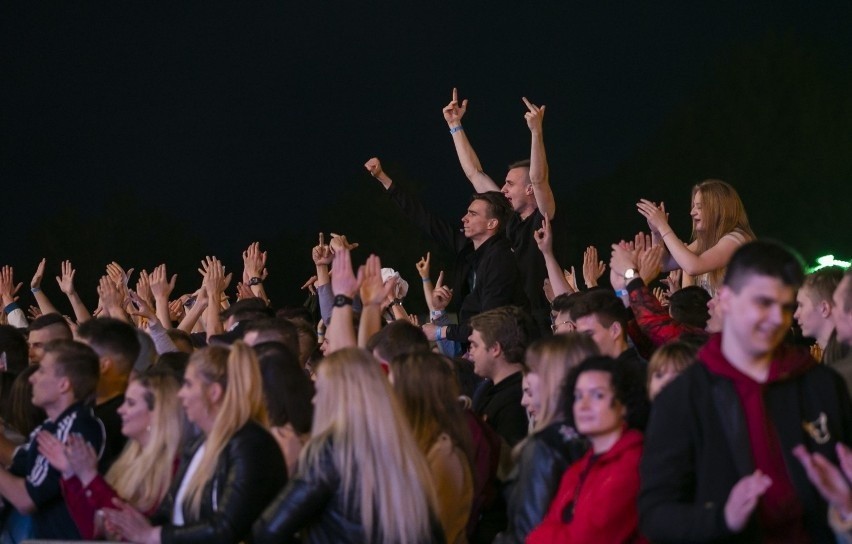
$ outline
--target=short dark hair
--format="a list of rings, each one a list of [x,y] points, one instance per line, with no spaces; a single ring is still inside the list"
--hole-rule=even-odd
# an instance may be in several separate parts
[[[669,307],[672,318],[678,322],[702,329],[705,328],[710,316],[707,304],[711,298],[710,294],[704,288],[697,286],[688,286],[678,290],[672,294],[669,300]]]
[[[229,306],[229,308],[221,312],[220,316],[223,320],[232,317],[238,322],[272,317],[275,314],[263,299],[255,297],[240,300]]]
[[[171,372],[182,382],[190,357],[189,353],[181,351],[173,351],[160,354],[152,369],[154,369]]]
[[[46,328],[55,325],[60,325],[67,333],[67,339],[73,339],[73,334],[64,316],[58,313],[48,313],[40,316],[31,322],[28,328],[30,332]]]
[[[75,401],[88,401],[95,391],[100,375],[100,368],[99,357],[90,346],[73,340],[52,340],[45,345],[45,354],[51,353],[55,355],[56,371],[58,375],[68,378]]]
[[[594,314],[603,327],[609,328],[615,321],[620,324],[623,334],[626,335],[627,329],[628,314],[622,302],[610,288],[594,288],[582,293],[570,309],[571,318],[575,320]]]
[[[299,353],[299,344],[298,331],[295,325],[289,319],[271,317],[250,321],[243,330],[243,338],[248,332],[255,331],[258,335],[258,343],[273,341],[280,342],[290,349],[297,357]]]
[[[141,346],[134,327],[126,322],[112,318],[97,318],[86,321],[78,327],[78,337],[84,339],[94,350],[100,356],[111,356],[120,366],[119,370],[129,374],[140,353]]]
[[[507,361],[511,363],[523,363],[527,346],[535,339],[534,326],[530,317],[518,307],[512,306],[505,306],[483,312],[470,319],[470,327],[479,332],[487,348],[499,343]]]
[[[505,195],[498,191],[487,191],[482,193],[477,193],[471,196],[471,201],[480,200],[486,203],[486,211],[488,220],[493,218],[498,220],[498,233],[503,232],[509,219],[513,213],[511,205]]]
[[[555,297],[551,303],[551,310],[558,313],[566,311],[571,312],[571,309],[577,301],[581,294],[580,292],[575,292],[571,293],[564,293]]]
[[[371,353],[375,351],[382,360],[389,362],[396,357],[424,351],[429,353],[430,349],[429,341],[421,329],[406,320],[395,320],[384,327],[370,338],[366,347]]]
[[[510,170],[517,168],[525,168],[529,169],[531,165],[530,159],[524,159],[516,161],[509,164],[507,169]]]
[[[780,280],[783,284],[797,289],[802,285],[804,278],[802,259],[791,249],[780,243],[767,240],[756,240],[743,245],[735,251],[728,264],[723,284],[737,292],[742,288],[747,278],[754,276],[761,276],[770,277]]]
[[[565,399],[564,412],[569,421],[573,422],[574,391],[578,378],[583,372],[598,371],[609,373],[611,377],[611,383],[614,393],[614,399],[626,407],[626,415],[625,420],[629,428],[644,430],[648,420],[650,409],[650,405],[645,387],[645,376],[639,375],[633,367],[626,365],[606,356],[592,356],[583,361],[571,371],[566,382],[562,398]]]

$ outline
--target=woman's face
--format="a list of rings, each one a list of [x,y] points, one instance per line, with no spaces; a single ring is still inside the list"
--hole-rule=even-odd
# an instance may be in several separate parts
[[[693,223],[693,227],[695,231],[700,231],[705,230],[706,227],[704,223],[704,219],[702,211],[702,197],[700,191],[696,191],[693,196],[692,205],[690,213]]]
[[[527,410],[531,417],[535,418],[540,413],[541,407],[541,383],[539,375],[533,372],[529,372],[524,375],[522,382],[522,387],[523,393],[521,401],[522,406]]]
[[[185,411],[189,421],[203,429],[211,418],[207,394],[207,390],[197,369],[195,364],[190,363],[186,369],[182,386],[178,392],[178,396]]]
[[[590,438],[601,436],[615,432],[620,432],[624,419],[626,411],[624,407],[615,397],[611,382],[611,376],[608,372],[592,370],[584,372],[578,376],[574,391],[574,402],[573,407],[575,423],[578,432]]]
[[[145,400],[146,389],[137,381],[132,381],[127,388],[124,401],[117,411],[121,418],[122,424],[121,431],[123,435],[131,439],[143,442],[147,436],[153,415],[153,410],[150,410]]]
[[[653,372],[651,375],[648,388],[650,401],[652,400],[661,392],[663,388],[676,378],[681,372],[676,371],[672,365],[667,364]]]

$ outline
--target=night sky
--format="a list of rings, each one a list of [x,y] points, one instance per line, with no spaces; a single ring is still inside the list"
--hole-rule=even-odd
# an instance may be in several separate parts
[[[500,181],[508,163],[529,156],[529,138],[521,96],[546,106],[545,135],[554,190],[577,249],[592,242],[602,250],[616,237],[632,236],[643,224],[632,203],[642,196],[667,202],[677,234],[687,239],[689,187],[705,177],[723,177],[739,189],[756,232],[790,242],[810,261],[827,252],[852,258],[852,226],[848,213],[852,179],[852,3],[680,2],[479,2],[475,3],[257,2],[229,3],[182,2],[5,2],[0,5],[0,173],[3,206],[0,261],[15,265],[18,278],[27,282],[39,257],[47,255],[58,273],[58,260],[70,257],[81,270],[80,289],[93,292],[94,278],[112,257],[139,269],[165,261],[180,273],[183,291],[198,282],[190,264],[213,252],[238,269],[240,250],[256,239],[268,246],[279,300],[298,300],[293,283],[311,273],[309,250],[319,229],[359,233],[363,249],[388,255],[399,269],[413,268],[412,255],[430,249],[391,208],[361,166],[370,156],[380,156],[393,177],[411,185],[438,214],[457,222],[467,204],[470,187],[460,170],[441,110],[455,85],[471,103],[463,123],[488,173]]]

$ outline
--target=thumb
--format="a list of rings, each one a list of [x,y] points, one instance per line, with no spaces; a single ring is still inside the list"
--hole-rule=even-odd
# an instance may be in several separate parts
[[[169,283],[170,286],[173,290],[176,284],[177,274],[174,274],[172,277],[170,282]]]

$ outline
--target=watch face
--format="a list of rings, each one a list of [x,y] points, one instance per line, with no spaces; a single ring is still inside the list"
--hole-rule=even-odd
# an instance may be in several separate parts
[[[635,269],[630,268],[625,271],[624,276],[625,279],[632,279],[635,277],[636,273]]]
[[[256,285],[260,284],[261,282],[260,278],[256,277],[254,277],[249,280],[249,285],[253,286]]]

